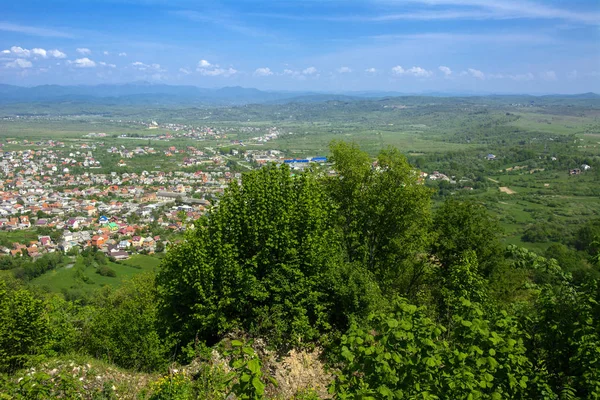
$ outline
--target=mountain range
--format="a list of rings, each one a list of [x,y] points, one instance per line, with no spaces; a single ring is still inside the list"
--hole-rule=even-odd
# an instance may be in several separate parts
[[[301,102],[310,103],[334,100],[343,101],[349,101],[365,98],[378,98],[402,96],[463,97],[484,95],[480,93],[447,93],[441,92],[413,93],[365,91],[361,92],[335,93],[266,91],[253,88],[233,87],[225,87],[217,89],[210,89],[193,86],[158,84],[146,82],[135,82],[123,84],[104,84],[91,86],[81,85],[66,86],[62,85],[43,85],[31,87],[26,87],[4,84],[0,84],[0,103],[19,103],[59,101],[75,101],[93,103],[136,104],[183,104],[208,105],[233,105]],[[558,95],[556,96],[582,99],[600,99],[600,95],[593,93],[585,93],[573,95]],[[494,95],[487,92],[485,95]]]

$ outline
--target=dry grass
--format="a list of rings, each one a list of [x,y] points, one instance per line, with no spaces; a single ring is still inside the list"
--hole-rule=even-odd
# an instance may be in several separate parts
[[[504,193],[505,193],[510,195],[515,194],[517,193],[511,189],[507,187],[499,187],[499,190]]]

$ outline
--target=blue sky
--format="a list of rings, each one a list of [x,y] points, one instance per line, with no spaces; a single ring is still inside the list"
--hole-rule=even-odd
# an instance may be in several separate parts
[[[164,0],[2,0],[0,19],[0,82],[19,85],[120,83],[144,80],[158,83],[194,85],[204,87],[243,86],[271,90],[359,91],[366,90],[386,90],[406,92],[446,91],[513,93],[576,93],[600,90],[600,0],[562,0],[505,0],[224,0],[220,1]]]

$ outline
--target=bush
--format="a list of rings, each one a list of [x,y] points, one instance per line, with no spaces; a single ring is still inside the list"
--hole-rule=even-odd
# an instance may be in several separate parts
[[[100,274],[101,276],[112,277],[116,277],[116,271],[105,265],[103,265],[98,267],[97,268],[96,273]]]
[[[28,357],[41,352],[45,349],[48,339],[48,321],[44,314],[44,309],[42,301],[37,299],[27,290],[18,287],[11,287],[5,282],[0,279],[0,371],[13,371],[24,364]]]
[[[219,341],[219,336],[238,328],[256,337],[268,337],[273,345],[293,346],[319,339],[322,334],[337,329],[345,330],[351,315],[363,313],[371,307],[370,300],[369,273],[354,265],[348,266],[344,263],[340,238],[332,224],[332,206],[315,174],[307,173],[292,178],[288,167],[270,166],[244,175],[241,186],[236,183],[231,184],[222,198],[218,208],[207,218],[196,222],[197,229],[188,232],[184,242],[170,250],[162,262],[157,279],[162,311],[166,327],[179,334],[183,345],[197,339],[213,344]],[[344,276],[354,277],[349,285]],[[356,272],[343,272],[346,268]]]
[[[94,300],[97,311],[85,327],[85,347],[91,355],[111,361],[122,367],[148,371],[153,371],[165,367],[169,362],[170,341],[159,336],[156,305],[156,300],[153,275],[138,275],[114,292],[109,287],[98,294]]]

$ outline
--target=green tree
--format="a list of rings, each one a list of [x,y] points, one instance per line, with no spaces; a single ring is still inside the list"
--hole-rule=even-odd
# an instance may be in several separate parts
[[[44,314],[44,307],[42,301],[37,299],[26,289],[20,288],[17,284],[9,285],[4,281],[0,279],[0,371],[13,371],[24,364],[29,356],[43,352],[47,343],[48,322]]]
[[[137,276],[115,291],[108,288],[97,296],[94,301],[97,312],[85,328],[85,344],[87,351],[95,357],[107,359],[123,367],[147,371],[157,370],[167,365],[169,361],[168,353],[170,348],[170,342],[159,335],[154,277],[148,274]]]
[[[392,295],[398,292],[409,293],[414,292],[423,277],[426,264],[422,256],[425,252],[429,239],[431,190],[420,184],[418,172],[409,165],[405,157],[395,149],[381,150],[374,164],[367,154],[359,150],[358,145],[335,141],[331,146],[331,159],[337,174],[326,181],[328,191],[338,208],[336,222],[341,229],[348,261],[352,263],[358,263],[373,274],[384,293]]]
[[[483,205],[470,201],[461,202],[450,198],[437,210],[433,219],[433,227],[436,235],[431,247],[431,252],[444,267],[448,267],[460,260],[467,251],[474,251],[480,269],[488,275],[502,260],[502,249],[499,239],[501,230],[496,220],[491,217]]]
[[[344,264],[341,254],[341,242],[332,222],[333,207],[315,174],[310,172],[293,177],[288,167],[271,165],[243,175],[241,184],[231,183],[218,206],[208,217],[197,222],[195,230],[188,231],[185,242],[171,248],[162,263],[157,277],[162,313],[166,320],[166,325],[178,334],[184,345],[197,338],[214,344],[223,333],[238,329],[242,329],[252,334],[269,337],[275,345],[292,345],[318,339],[323,333],[338,329],[345,330],[351,315],[368,312],[372,299],[376,298],[376,290],[369,282],[367,272]]]

